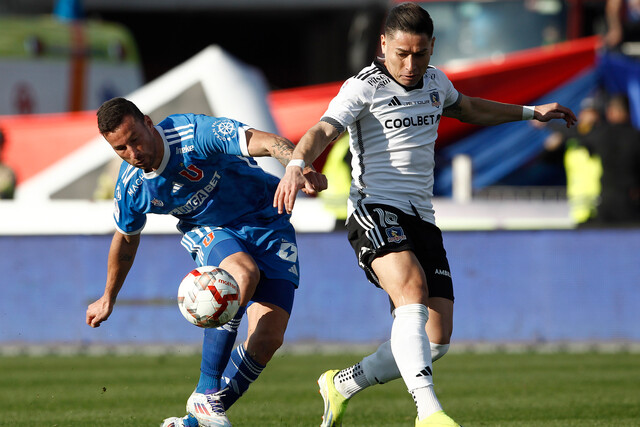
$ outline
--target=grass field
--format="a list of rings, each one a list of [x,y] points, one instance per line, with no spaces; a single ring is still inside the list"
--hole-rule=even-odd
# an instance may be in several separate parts
[[[640,355],[632,353],[479,354],[460,353],[448,355],[434,365],[436,390],[446,411],[466,427],[483,426],[640,426]],[[184,414],[184,403],[196,384],[199,367],[199,356],[0,356],[0,426],[158,426],[163,418]],[[323,402],[317,391],[316,378],[326,369],[346,366],[360,360],[361,354],[330,355],[305,355],[285,354],[276,357],[255,384],[227,414],[235,426],[319,426]],[[363,391],[352,400],[344,422],[344,426],[413,426],[415,407],[401,380]]]

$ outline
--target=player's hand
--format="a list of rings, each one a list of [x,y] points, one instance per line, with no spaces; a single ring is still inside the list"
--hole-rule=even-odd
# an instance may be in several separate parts
[[[535,106],[534,117],[537,120],[541,122],[547,122],[553,119],[561,119],[565,120],[567,128],[569,128],[577,123],[577,118],[572,110],[557,103],[551,103],[542,105]]]
[[[317,172],[312,168],[306,167],[303,174],[307,181],[311,185],[311,189],[306,185],[301,189],[304,193],[310,196],[316,196],[318,192],[325,190],[328,186],[327,179],[325,175],[321,173]]]
[[[94,302],[88,306],[86,313],[86,323],[91,327],[95,328],[99,327],[102,322],[107,320],[111,313],[113,309],[113,304],[109,298],[103,295],[102,297]]]
[[[277,208],[280,214],[285,211],[289,214],[291,213],[297,196],[298,190],[305,188],[309,191],[314,190],[312,185],[303,174],[302,168],[291,166],[285,168],[285,174],[281,179],[274,196],[273,206]]]

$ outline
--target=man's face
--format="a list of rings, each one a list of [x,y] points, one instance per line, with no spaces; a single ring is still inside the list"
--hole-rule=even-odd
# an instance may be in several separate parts
[[[163,144],[160,136],[156,134],[152,121],[148,116],[144,116],[144,121],[137,121],[131,116],[126,116],[121,124],[112,132],[105,134],[104,136],[118,156],[131,165],[149,172],[157,169],[161,162],[163,154]]]
[[[412,87],[419,83],[427,68],[434,48],[435,37],[429,39],[426,34],[413,34],[400,31],[395,31],[394,33],[381,35],[381,48],[385,58],[384,62],[387,69],[393,78],[399,83],[408,87]]]

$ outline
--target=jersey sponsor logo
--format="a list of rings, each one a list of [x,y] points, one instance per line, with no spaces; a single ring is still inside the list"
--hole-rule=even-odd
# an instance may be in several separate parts
[[[441,105],[439,97],[439,93],[436,91],[429,93],[429,96],[431,103],[434,107],[438,107]]]
[[[127,194],[132,197],[137,191],[142,184],[145,178],[141,175],[137,177],[133,183],[131,183],[129,189],[127,190]]]
[[[230,140],[235,134],[235,125],[233,121],[226,119],[228,120],[222,120],[212,125],[212,129],[214,134],[221,140],[226,142]]]
[[[386,227],[385,232],[387,236],[387,241],[390,243],[398,243],[403,241],[407,238],[402,227],[397,226],[399,227],[393,227],[387,228]]]
[[[194,182],[200,181],[204,176],[204,172],[196,166],[192,164],[190,164],[183,170],[179,172],[180,175]]]
[[[425,100],[407,101],[401,102],[395,95],[387,105],[390,106],[396,106],[404,105],[406,106],[419,105],[432,104],[431,100]]]
[[[372,76],[367,79],[366,82],[373,87],[378,88],[376,89],[381,88],[387,85],[391,81],[388,77],[383,75],[378,75],[380,76]]]
[[[390,129],[395,129],[411,127],[416,126],[426,126],[435,125],[440,120],[441,116],[440,114],[432,115],[429,115],[410,117],[391,119],[385,120],[384,124],[385,128]]]
[[[119,185],[116,187],[115,194],[115,200],[120,201],[122,199],[122,195],[120,186]]]
[[[434,273],[436,275],[442,275],[451,278],[451,273],[448,271],[444,269],[436,269]]]
[[[294,243],[283,241],[281,244],[280,249],[277,255],[282,259],[286,261],[295,262],[297,261],[297,247]]]
[[[209,197],[211,193],[216,187],[221,177],[216,170],[213,177],[210,182],[206,186],[195,193],[185,204],[174,209],[168,214],[173,215],[187,214],[192,212],[201,206]]]
[[[184,154],[190,152],[194,150],[194,145],[187,145],[189,146],[180,147],[176,147],[176,154]]]

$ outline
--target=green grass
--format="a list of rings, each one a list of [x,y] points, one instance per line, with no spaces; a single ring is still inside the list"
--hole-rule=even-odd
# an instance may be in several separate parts
[[[437,394],[446,411],[466,427],[481,426],[640,426],[640,355],[631,353],[483,354],[448,354],[435,364],[435,381]],[[0,426],[157,426],[164,417],[182,415],[186,399],[193,389],[197,380],[199,365],[198,356],[95,356],[0,357]],[[316,379],[326,369],[344,367],[358,361],[362,355],[301,355],[285,354],[275,358],[256,383],[228,413],[234,426],[319,426],[323,401],[317,392]],[[344,422],[345,426],[413,426],[415,407],[401,380],[363,391],[352,400]]]

